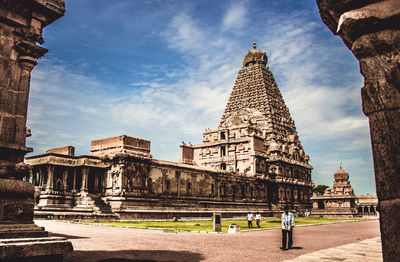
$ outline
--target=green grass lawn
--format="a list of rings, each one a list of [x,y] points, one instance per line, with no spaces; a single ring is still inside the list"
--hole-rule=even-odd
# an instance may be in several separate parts
[[[206,221],[203,220],[199,221],[170,221],[166,222],[148,221],[124,221],[102,222],[93,222],[89,224],[99,224],[115,226],[133,227],[142,228],[165,229],[166,232],[173,231],[213,231],[213,227],[212,220],[208,220]],[[299,225],[320,224],[336,222],[352,221],[356,221],[361,219],[345,219],[323,218],[313,218],[295,217],[295,225]],[[227,232],[230,224],[238,224],[242,230],[248,229],[247,220],[243,219],[234,219],[230,220],[222,220],[222,231]],[[264,218],[260,224],[261,228],[280,228],[280,218]],[[256,227],[255,220],[252,225]]]

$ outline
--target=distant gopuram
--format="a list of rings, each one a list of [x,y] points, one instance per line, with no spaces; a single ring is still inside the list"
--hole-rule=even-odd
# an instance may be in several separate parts
[[[150,153],[150,141],[125,135],[93,140],[90,156],[75,156],[73,147],[69,146],[48,150],[45,154],[26,158],[28,163],[33,166],[32,179],[37,189],[37,197],[36,217],[51,217],[56,216],[87,218],[140,218],[209,217],[216,211],[221,212],[224,217],[246,214],[249,210],[268,215],[278,214],[286,204],[300,213],[312,207],[310,199],[312,194],[311,167],[308,163],[309,157],[304,151],[298,138],[295,126],[272,74],[266,66],[267,54],[257,49],[254,42],[254,48],[247,53],[218,128],[214,130],[206,130],[203,135],[203,143],[198,145],[181,142],[181,158],[179,162],[172,162],[154,159]]]
[[[310,216],[317,217],[343,217],[352,218],[356,216],[358,212],[356,205],[356,201],[357,197],[354,195],[354,191],[350,183],[349,178],[349,174],[341,168],[334,174],[334,180],[333,187],[326,189],[323,195],[319,196],[315,195],[311,198],[313,202],[313,208]]]

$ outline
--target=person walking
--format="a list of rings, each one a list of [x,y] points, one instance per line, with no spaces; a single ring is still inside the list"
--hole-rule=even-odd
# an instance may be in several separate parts
[[[292,247],[293,241],[293,231],[292,231],[294,224],[294,216],[293,214],[289,212],[289,208],[285,206],[284,212],[281,217],[282,238],[282,244],[281,248],[282,250],[286,250]]]
[[[253,228],[252,224],[253,218],[253,214],[249,211],[247,215],[248,227],[249,228]]]
[[[260,228],[260,224],[262,217],[261,219],[261,214],[258,212],[257,212],[255,217],[256,223],[258,228]]]

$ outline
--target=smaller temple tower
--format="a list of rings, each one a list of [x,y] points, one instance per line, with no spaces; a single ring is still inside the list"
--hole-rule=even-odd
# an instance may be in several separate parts
[[[356,196],[354,195],[354,191],[350,183],[349,178],[349,174],[344,170],[340,167],[340,169],[334,173],[334,182],[332,188],[327,188],[322,196],[314,195],[311,199],[313,203],[313,207],[312,211],[311,216],[316,217],[347,217],[352,218],[357,214],[356,203],[355,204]]]

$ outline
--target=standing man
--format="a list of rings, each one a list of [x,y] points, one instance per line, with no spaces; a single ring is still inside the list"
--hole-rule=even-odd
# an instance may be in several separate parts
[[[289,212],[289,208],[286,206],[284,210],[284,212],[281,217],[282,238],[282,244],[281,249],[284,250],[291,248],[293,242],[292,237],[292,229],[294,225],[294,218],[293,214]]]
[[[257,212],[255,217],[256,221],[257,227],[260,228],[261,216],[262,215],[258,212]]]
[[[253,214],[249,211],[247,215],[248,225],[249,229],[250,228],[254,227],[252,225],[253,218]]]

